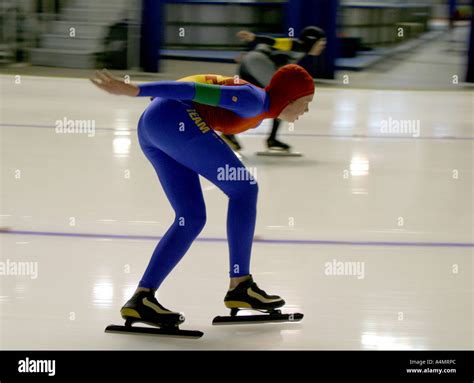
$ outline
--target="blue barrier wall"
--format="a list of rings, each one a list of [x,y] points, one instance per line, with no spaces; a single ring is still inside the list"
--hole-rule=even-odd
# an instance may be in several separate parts
[[[333,79],[335,76],[335,62],[337,54],[336,24],[337,16],[337,11],[339,4],[339,0],[289,0],[286,9],[286,28],[294,28],[296,37],[305,26],[313,25],[324,29],[327,35],[327,46],[324,53],[319,57],[307,57],[299,63],[306,68],[315,77]]]
[[[164,23],[163,0],[142,0],[142,22],[141,29],[140,52],[140,65],[145,72],[159,72],[159,52],[163,41]]]
[[[474,12],[471,12],[471,19],[470,34],[468,50],[467,64],[466,81],[467,82],[474,83]],[[474,0],[472,0],[472,6],[474,10]]]

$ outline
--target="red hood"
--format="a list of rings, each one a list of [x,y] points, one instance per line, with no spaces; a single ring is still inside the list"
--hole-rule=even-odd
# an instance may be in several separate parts
[[[270,100],[269,110],[266,112],[267,118],[276,118],[281,112],[290,102],[302,97],[313,94],[315,88],[313,79],[307,71],[301,66],[293,64],[289,64],[282,67],[274,74],[269,84],[265,89],[269,96]]]

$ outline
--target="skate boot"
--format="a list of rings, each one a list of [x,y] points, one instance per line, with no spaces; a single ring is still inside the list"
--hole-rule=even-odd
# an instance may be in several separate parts
[[[250,274],[247,279],[239,283],[239,285],[228,291],[224,299],[225,306],[231,310],[230,316],[218,316],[213,319],[213,325],[253,324],[265,323],[288,322],[298,322],[302,320],[304,315],[301,313],[282,313],[278,308],[285,305],[285,301],[280,297],[275,295],[269,295],[258,287]],[[238,315],[240,310],[255,310],[264,314],[250,315]]]
[[[173,312],[165,308],[156,300],[153,289],[152,291],[142,291],[136,292],[130,300],[126,302],[120,311],[122,317],[126,322],[125,326],[131,326],[132,323],[137,322],[142,322],[153,326],[164,327],[175,327],[184,322],[184,316],[178,312]]]
[[[275,139],[271,137],[269,137],[266,142],[267,144],[267,149],[264,151],[260,151],[255,154],[261,156],[284,157],[299,157],[303,155],[299,152],[294,152],[289,145]]]
[[[281,297],[274,295],[269,295],[264,291],[258,288],[251,275],[249,275],[248,279],[241,282],[234,288],[228,291],[224,299],[225,307],[232,309],[240,309],[245,308],[266,311],[270,311],[283,306],[285,302]]]
[[[289,152],[291,151],[291,147],[288,145],[271,137],[267,139],[267,146],[269,151],[276,151]]]

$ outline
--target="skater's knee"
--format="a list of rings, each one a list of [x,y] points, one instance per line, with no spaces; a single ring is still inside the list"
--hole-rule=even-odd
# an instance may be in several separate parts
[[[245,184],[244,193],[247,198],[256,200],[258,196],[259,188],[258,184],[255,179],[254,181]]]
[[[257,198],[259,189],[258,183],[257,183],[255,179],[253,182],[249,183],[248,189],[248,193],[256,198]]]
[[[207,218],[206,215],[201,215],[197,216],[191,216],[189,219],[189,225],[188,230],[193,233],[193,235],[197,236],[203,229],[206,223]]]
[[[205,210],[204,212],[194,213],[177,214],[175,220],[176,225],[184,230],[188,233],[193,236],[197,236],[201,232],[205,225],[207,218]]]
[[[259,187],[257,182],[255,180],[250,182],[244,182],[240,181],[232,191],[228,194],[230,198],[236,198],[234,199],[244,198],[249,201],[256,201],[258,196]]]

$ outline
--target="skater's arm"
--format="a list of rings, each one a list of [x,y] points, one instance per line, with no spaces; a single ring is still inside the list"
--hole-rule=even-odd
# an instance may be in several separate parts
[[[246,42],[251,43],[255,45],[260,44],[266,44],[272,46],[276,43],[276,39],[268,36],[262,35],[257,35],[254,33],[249,31],[243,30],[244,31],[239,31],[236,35],[240,40]]]
[[[137,96],[139,92],[139,88],[135,85],[116,78],[109,73],[105,68],[101,71],[96,71],[96,75],[94,78],[90,78],[90,81],[95,85],[101,89],[109,93],[116,95]]]
[[[250,42],[254,45],[261,44],[266,44],[277,50],[288,51],[294,50],[299,51],[300,47],[297,40],[292,38],[274,38],[269,36],[263,35],[257,35],[251,32],[247,31],[239,31],[236,36],[243,41]]]
[[[225,86],[193,82],[170,81],[154,82],[140,85],[128,84],[121,80],[115,78],[105,70],[96,72],[96,78],[90,79],[94,84],[109,93],[117,95],[140,96],[159,97],[171,99],[193,101],[197,103],[219,107],[230,110],[243,117],[252,117],[259,114],[263,111],[265,100],[265,92],[249,84],[234,86]]]
[[[249,84],[236,86],[218,85],[194,82],[168,81],[163,81],[144,84],[139,85],[139,91],[138,96],[144,96],[159,97],[180,100],[187,100],[202,104],[219,107],[230,110],[243,117],[252,117],[263,112],[264,100],[264,92]]]

